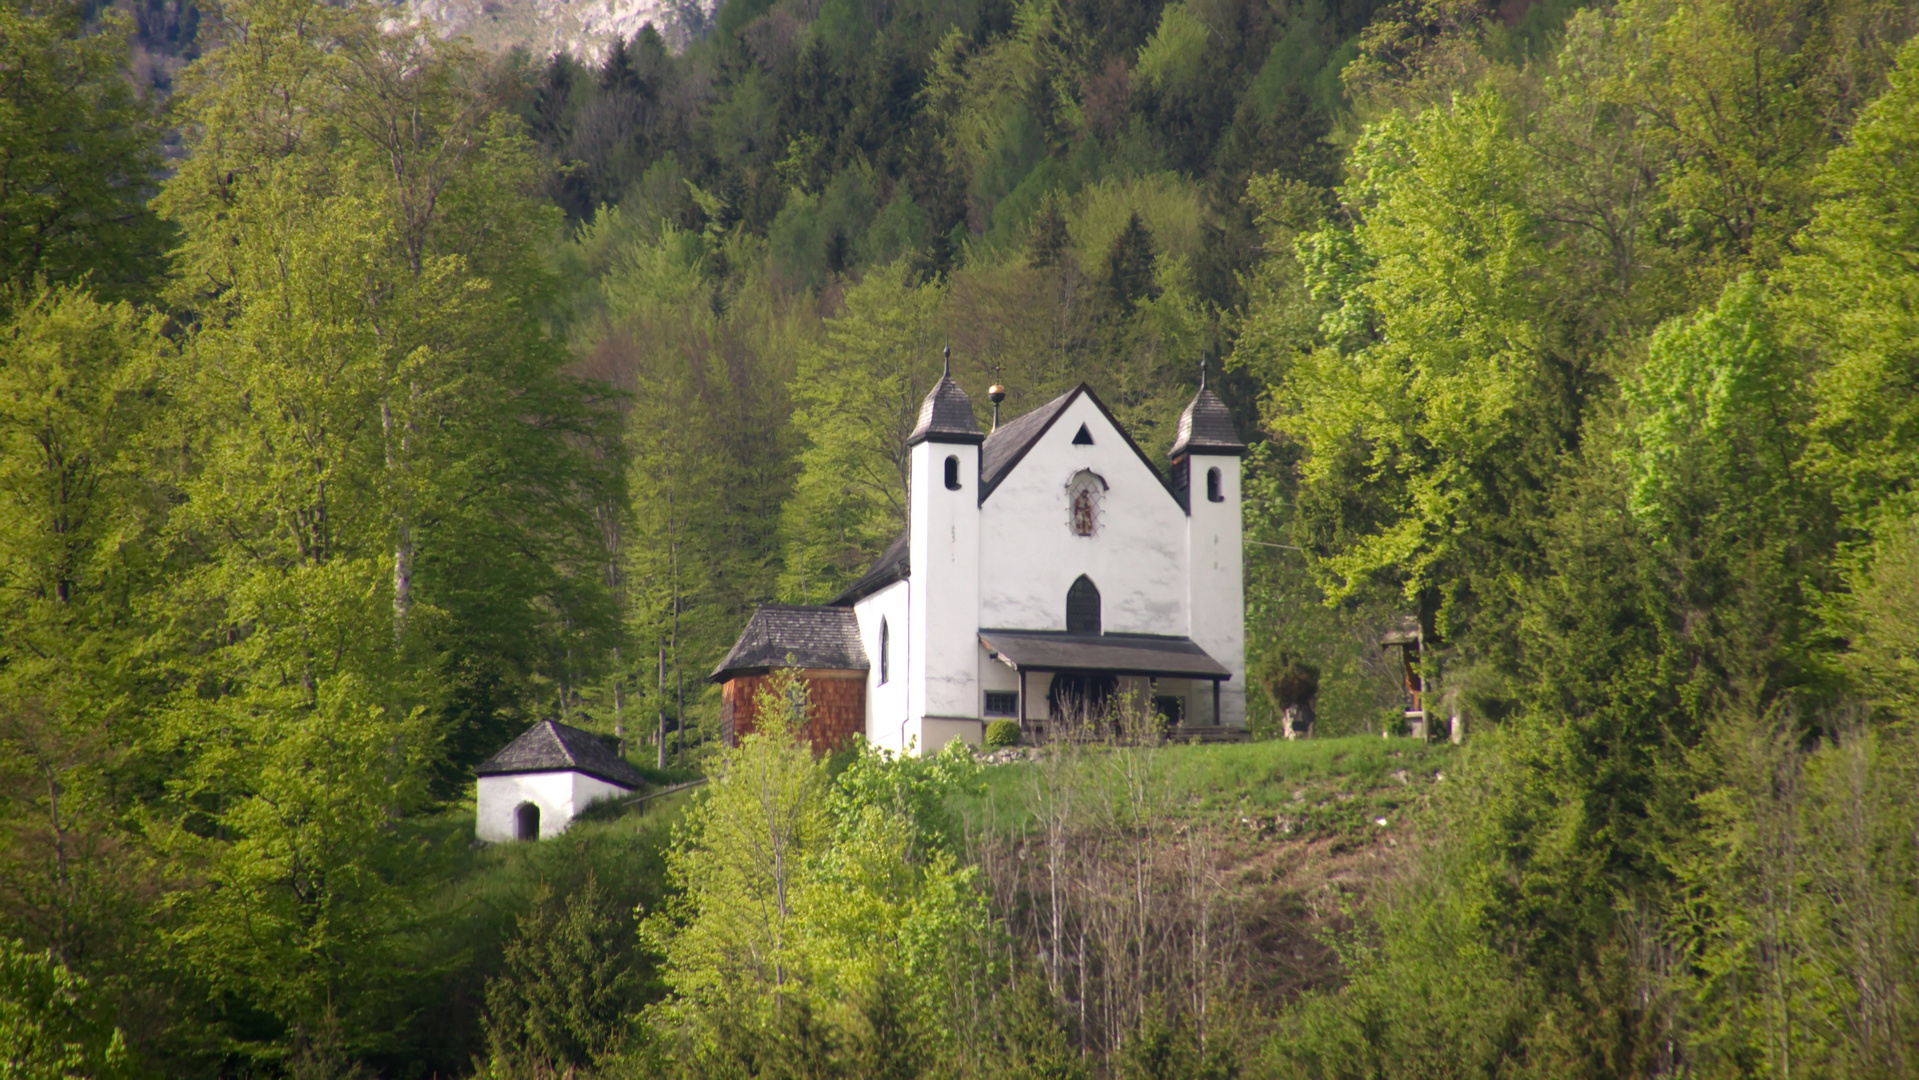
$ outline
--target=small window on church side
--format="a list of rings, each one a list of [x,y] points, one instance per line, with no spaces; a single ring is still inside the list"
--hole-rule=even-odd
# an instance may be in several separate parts
[[[1087,426],[1082,424],[1072,440],[1072,444],[1076,446],[1089,446],[1094,445],[1093,439]]]
[[[961,489],[960,472],[960,462],[958,456],[948,456],[945,460],[944,470],[945,474],[944,482],[947,489],[956,491]]]
[[[983,711],[986,716],[1011,717],[1017,713],[1018,705],[1018,696],[1016,692],[987,691],[984,695],[985,702]]]
[[[1206,488],[1208,501],[1217,503],[1224,501],[1221,470],[1215,466],[1207,471]]]
[[[883,617],[879,631],[879,672],[878,683],[883,684],[889,680],[890,642],[890,633],[887,621]]]

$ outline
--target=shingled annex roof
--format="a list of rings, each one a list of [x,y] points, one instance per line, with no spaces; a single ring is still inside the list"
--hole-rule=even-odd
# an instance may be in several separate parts
[[[708,678],[716,683],[731,675],[788,667],[837,670],[867,670],[870,666],[861,643],[855,613],[848,607],[773,605],[760,605],[728,655]]]
[[[879,558],[854,582],[829,602],[829,606],[848,606],[909,576],[910,568],[910,528],[901,533],[885,550]]]
[[[952,377],[943,375],[923,401],[917,425],[906,442],[910,447],[925,441],[979,443],[983,440],[967,394]]]
[[[482,776],[562,771],[576,771],[628,789],[639,789],[646,781],[635,767],[618,756],[599,735],[551,720],[546,720],[535,724],[491,758],[476,767],[476,774]]]
[[[1175,442],[1169,454],[1173,459],[1190,452],[1214,454],[1243,455],[1248,447],[1238,439],[1230,412],[1221,400],[1209,389],[1202,387],[1180,416]]]
[[[978,633],[982,643],[1014,668],[1036,671],[1070,671],[1203,679],[1219,681],[1231,679],[1231,672],[1189,638],[1131,634],[1078,634],[1069,632],[983,629]]]
[[[1027,413],[1003,424],[987,436],[981,450],[980,502],[984,503],[994,490],[1011,472],[1074,400],[1083,395],[1095,405],[1154,476],[1165,486],[1165,478],[1090,387],[1082,382],[1071,390]]]

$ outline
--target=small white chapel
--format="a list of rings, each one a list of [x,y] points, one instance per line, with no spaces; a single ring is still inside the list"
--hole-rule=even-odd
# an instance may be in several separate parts
[[[1117,701],[1149,704],[1169,726],[1216,733],[1246,726],[1240,481],[1243,445],[1224,403],[1204,385],[1183,411],[1164,472],[1138,445],[1085,383],[983,434],[968,396],[948,372],[926,396],[910,439],[909,526],[857,580],[825,606],[763,605],[710,678],[722,686],[722,731],[729,744],[750,731],[760,682],[777,668],[799,667],[809,689],[808,737],[823,751],[859,734],[876,747],[930,754],[956,738],[978,746],[989,721],[1013,718],[1033,740]]]

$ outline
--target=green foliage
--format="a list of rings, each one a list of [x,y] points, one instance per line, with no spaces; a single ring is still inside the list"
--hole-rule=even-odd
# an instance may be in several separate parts
[[[1804,253],[1788,262],[1785,277],[1791,291],[1788,310],[1803,340],[1817,349],[1823,361],[1812,382],[1819,409],[1813,428],[1822,472],[1831,477],[1851,528],[1868,531],[1884,520],[1891,529],[1912,513],[1903,483],[1914,473],[1913,447],[1919,443],[1919,413],[1910,389],[1919,333],[1911,301],[1919,282],[1909,256],[1919,240],[1919,221],[1914,209],[1919,183],[1919,47],[1909,42],[1900,52],[1886,92],[1862,112],[1845,145],[1836,149],[1817,180],[1826,195],[1804,235]]]
[[[492,1077],[543,1076],[592,1065],[619,1048],[638,1000],[639,974],[635,966],[635,937],[630,914],[616,910],[594,876],[560,902],[544,887],[519,919],[515,936],[505,949],[503,974],[487,984],[486,1022],[490,1061],[481,1075]]]
[[[32,952],[16,939],[0,938],[0,1055],[4,1055],[7,1076],[28,1080],[65,1080],[71,1076],[103,1080],[137,1075],[121,1033],[113,1024],[106,1004],[92,987],[49,954]]]
[[[84,283],[107,298],[147,298],[166,233],[146,202],[160,166],[154,108],[121,73],[129,61],[129,22],[117,12],[108,14],[100,27],[87,27],[81,5],[55,1],[9,6],[0,13],[0,158],[0,291],[16,294],[47,283]],[[5,295],[0,305],[17,304],[19,295]]]
[[[874,1068],[904,1069],[934,1048],[964,1046],[973,1038],[955,998],[969,993],[983,972],[985,921],[970,871],[955,864],[944,801],[972,768],[969,757],[894,759],[866,750],[834,781],[794,734],[805,707],[803,681],[784,670],[763,685],[756,706],[756,730],[723,755],[702,799],[690,813],[668,862],[681,894],[672,907],[648,918],[642,932],[664,956],[663,976],[675,995],[650,1013],[671,1057],[690,1073],[731,1075],[760,1068],[784,1070],[861,1055]]]
[[[1014,720],[1001,719],[991,721],[986,725],[982,741],[986,747],[993,748],[1015,747],[1021,744],[1021,734],[1018,722]]]
[[[1310,515],[1337,513],[1344,519],[1314,529],[1327,554],[1320,566],[1329,597],[1343,597],[1371,580],[1395,580],[1408,599],[1469,574],[1505,547],[1509,509],[1534,483],[1523,448],[1542,417],[1529,400],[1549,366],[1551,342],[1537,312],[1551,306],[1551,263],[1541,245],[1541,223],[1513,178],[1528,172],[1509,103],[1490,88],[1411,118],[1391,117],[1372,126],[1352,157],[1344,199],[1360,220],[1349,239],[1332,230],[1299,241],[1313,292],[1339,301],[1321,324],[1326,344],[1298,358],[1284,387],[1279,429],[1304,444],[1302,500],[1340,500],[1345,507],[1307,507]]]
[[[804,441],[798,455],[799,473],[791,501],[783,509],[782,530],[787,539],[787,554],[781,593],[804,603],[824,600],[855,578],[905,526],[909,457],[906,441],[915,425],[922,400],[936,379],[935,358],[941,345],[936,319],[943,292],[938,282],[920,282],[905,259],[871,272],[846,294],[842,313],[826,321],[823,338],[802,351],[794,377],[794,430]]]

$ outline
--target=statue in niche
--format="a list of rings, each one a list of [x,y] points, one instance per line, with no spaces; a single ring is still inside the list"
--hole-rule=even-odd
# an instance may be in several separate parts
[[[1069,481],[1066,487],[1068,497],[1069,525],[1073,534],[1077,536],[1090,537],[1096,534],[1100,525],[1101,500],[1108,487],[1103,478],[1089,470],[1079,470]]]

